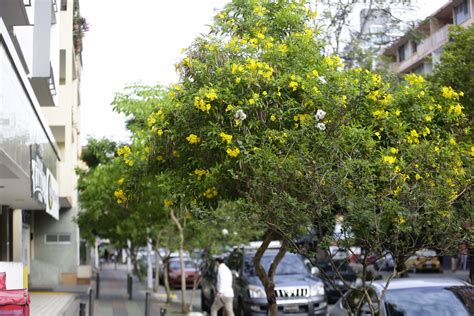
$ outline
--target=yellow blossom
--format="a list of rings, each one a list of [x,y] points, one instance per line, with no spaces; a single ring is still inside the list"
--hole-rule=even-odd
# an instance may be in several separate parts
[[[401,112],[399,109],[396,109],[395,112],[394,112],[397,117],[400,116]]]
[[[234,106],[230,104],[226,107],[225,111],[227,112],[232,111],[234,107],[232,107]]]
[[[401,225],[403,225],[406,221],[404,217],[403,216],[399,216],[398,220],[398,224]]]
[[[200,138],[196,135],[195,134],[191,134],[185,139],[191,144],[196,144],[200,142]]]
[[[230,148],[230,147],[226,149],[227,154],[231,157],[235,158],[236,157],[240,154],[240,152],[239,148]]]
[[[217,196],[218,193],[217,188],[213,187],[212,187],[208,189],[202,194],[206,197],[206,198],[211,199]]]
[[[164,135],[163,134],[163,130],[162,129],[158,129],[156,133],[160,136]]]
[[[124,182],[124,178],[119,178],[121,179],[117,180],[117,184],[120,185],[122,185]]]
[[[296,91],[298,87],[298,82],[294,81],[292,81],[289,83],[289,87],[292,88],[293,91]]]
[[[194,173],[198,178],[198,180],[202,180],[200,179],[204,176],[208,176],[206,175],[210,174],[209,171],[202,169],[196,169],[195,168]]]
[[[165,207],[169,207],[173,205],[173,201],[170,199],[165,199],[164,202],[163,201]]]
[[[118,204],[122,204],[126,202],[127,200],[127,198],[123,190],[121,189],[119,189],[114,192],[114,195],[117,200],[116,200]]]
[[[425,127],[423,132],[422,133],[424,137],[425,135],[425,137],[431,133],[430,129],[427,127]]]
[[[396,154],[398,153],[398,149],[393,147],[390,149],[390,152],[395,155]]]
[[[458,116],[463,114],[463,111],[462,111],[464,107],[460,104],[458,103],[455,105],[451,105],[449,111],[447,112],[452,113],[453,113]]]
[[[430,122],[432,121],[432,116],[431,115],[427,115],[424,117],[425,121]]]
[[[223,142],[224,142],[228,144],[230,144],[232,141],[233,136],[225,133],[221,131],[220,136]]]
[[[454,138],[450,138],[449,142],[450,142],[451,145],[456,145],[457,143],[455,139]]]
[[[120,156],[128,157],[131,153],[131,150],[129,146],[125,146],[123,147],[119,147],[117,150],[117,154]]]
[[[174,150],[173,149],[172,155],[173,157],[178,158],[180,157],[180,155],[178,151]]]
[[[456,94],[453,89],[452,87],[448,87],[444,86],[443,88],[442,86],[442,94],[444,98],[448,99],[452,99]]]
[[[422,176],[417,173],[416,173],[415,177],[417,181],[418,180],[422,179]]]
[[[383,161],[389,164],[394,164],[396,162],[397,158],[394,156],[384,156],[383,159]]]
[[[399,173],[401,169],[399,168],[401,167],[397,166],[394,168],[394,172],[397,173]]]
[[[278,119],[277,118],[275,115],[271,115],[270,119],[273,123],[274,122]]]
[[[238,76],[235,80],[235,84],[236,82],[237,84],[241,82],[241,78],[239,77]]]

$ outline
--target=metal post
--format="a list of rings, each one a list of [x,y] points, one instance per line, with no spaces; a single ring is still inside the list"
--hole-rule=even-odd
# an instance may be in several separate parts
[[[80,303],[79,308],[79,316],[86,316],[86,303]]]
[[[96,277],[96,299],[100,298],[99,297],[100,281],[100,274],[101,273],[97,272]]]
[[[89,290],[89,315],[87,316],[93,316],[94,314],[94,299],[93,297],[94,291],[91,287]]]
[[[146,292],[145,301],[145,316],[150,316],[150,292]]]
[[[133,294],[133,279],[131,275],[132,274],[128,274],[127,279],[128,284],[128,288],[129,300],[132,300]]]

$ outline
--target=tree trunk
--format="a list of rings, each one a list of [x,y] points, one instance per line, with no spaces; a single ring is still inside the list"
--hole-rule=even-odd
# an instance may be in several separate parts
[[[399,277],[402,278],[408,278],[409,276],[409,274],[405,264],[405,260],[404,256],[397,256],[395,260],[396,268],[397,272],[399,273]]]
[[[264,287],[267,298],[268,306],[268,316],[278,316],[278,309],[276,299],[276,295],[274,289],[275,285],[273,280],[276,269],[279,263],[285,254],[287,249],[287,245],[286,241],[283,241],[282,245],[272,263],[267,273],[261,264],[261,259],[273,238],[277,236],[273,231],[269,229],[265,234],[265,236],[261,246],[258,249],[254,258],[254,264],[257,276],[258,276]]]
[[[160,272],[160,260],[162,260],[159,250],[160,246],[161,232],[162,234],[161,230],[157,235],[157,237],[155,245],[155,260],[156,262],[155,273],[154,292],[158,294],[160,282],[159,270]]]
[[[164,280],[164,284],[166,295],[166,304],[171,304],[172,302],[171,290],[170,288],[168,274],[168,261],[169,257],[170,256],[166,257],[163,263],[164,265],[164,272],[163,276]]]
[[[179,233],[179,256],[180,260],[181,276],[181,287],[182,297],[181,304],[182,312],[185,313],[188,311],[188,307],[186,305],[186,275],[184,265],[183,249],[184,245],[184,238],[183,229],[179,221],[175,216],[173,208],[171,208],[171,212],[170,213],[171,217],[177,228]]]

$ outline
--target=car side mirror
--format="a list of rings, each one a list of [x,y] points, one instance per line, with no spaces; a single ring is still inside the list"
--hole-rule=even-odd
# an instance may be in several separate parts
[[[239,276],[239,272],[234,270],[232,270],[232,275],[236,278],[240,277]]]
[[[316,267],[312,267],[311,269],[311,273],[314,277],[315,276],[319,275],[320,271],[319,268]]]

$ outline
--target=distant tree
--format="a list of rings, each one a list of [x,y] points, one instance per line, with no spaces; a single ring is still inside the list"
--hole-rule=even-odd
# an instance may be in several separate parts
[[[439,63],[435,67],[433,74],[430,79],[440,86],[449,86],[456,90],[461,91],[462,95],[460,101],[468,118],[471,123],[470,126],[473,126],[474,112],[474,24],[466,28],[459,26],[451,26],[449,30],[450,41],[444,46]]]

